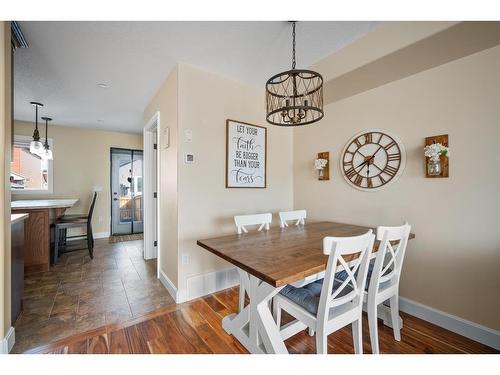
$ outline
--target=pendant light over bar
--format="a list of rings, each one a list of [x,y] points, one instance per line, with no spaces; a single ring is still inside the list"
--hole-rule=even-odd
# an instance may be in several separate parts
[[[43,107],[43,104],[36,102],[31,102],[29,103],[35,107],[35,129],[33,135],[33,139],[30,143],[30,152],[34,154],[39,154],[43,149],[43,145],[41,141],[40,143],[40,138],[38,128],[38,109],[39,107]]]
[[[43,117],[42,118],[45,122],[45,128],[46,132],[45,137],[45,142],[43,147],[43,151],[39,154],[42,159],[49,160],[53,160],[53,156],[52,152],[48,143],[48,122],[53,120],[51,119],[53,118]]]
[[[272,76],[266,83],[266,121],[275,125],[289,127],[310,124],[318,121],[322,119],[324,115],[323,110],[323,79],[320,74],[311,70],[296,69],[295,48],[295,32],[296,22],[292,20],[292,69]]]

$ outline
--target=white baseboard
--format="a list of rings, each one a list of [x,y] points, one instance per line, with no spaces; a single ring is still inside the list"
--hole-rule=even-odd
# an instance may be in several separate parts
[[[406,298],[400,297],[400,301],[399,306],[401,311],[424,320],[458,334],[491,347],[500,350],[500,331],[492,329],[453,315],[447,313],[419,303]]]
[[[15,343],[15,331],[14,327],[10,327],[6,335],[2,340],[0,344],[0,354],[8,354],[12,349]]]
[[[210,294],[228,288],[239,285],[239,276],[236,267],[231,267],[222,270],[189,277],[186,282],[187,286],[186,291],[180,291],[179,296],[180,302],[184,302]]]
[[[177,302],[175,303],[180,303],[178,295],[178,291],[174,284],[173,283],[161,269],[159,272],[159,277],[160,281],[167,290],[172,297]]]
[[[110,238],[108,237],[110,237],[110,233],[109,231],[107,232],[102,232],[94,233],[94,239]]]

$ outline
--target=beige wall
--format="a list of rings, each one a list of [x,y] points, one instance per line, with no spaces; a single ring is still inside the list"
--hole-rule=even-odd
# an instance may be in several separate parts
[[[421,21],[417,22],[399,21],[394,21],[390,22],[383,22],[372,31],[361,38],[343,48],[337,53],[332,54],[312,65],[311,68],[321,73],[326,82],[343,75],[363,66],[411,45],[418,41],[429,37],[457,24],[459,22],[449,22]]]
[[[148,121],[156,111],[160,112],[159,148],[160,154],[160,268],[178,289],[180,295],[186,296],[187,280],[192,277],[229,267],[227,263],[210,254],[196,245],[196,239],[234,232],[233,215],[238,214],[290,209],[293,203],[292,186],[292,133],[283,129],[268,127],[268,187],[264,189],[225,189],[225,121],[229,118],[265,126],[263,107],[264,97],[262,91],[186,65],[179,65],[169,76],[152,99],[145,112],[144,121]],[[183,154],[192,151],[195,155],[195,164],[187,165],[183,164]],[[185,129],[191,129],[193,133],[193,143],[183,143]],[[170,130],[170,148],[164,149],[165,138],[164,129],[168,126]],[[182,264],[183,255],[188,255],[189,264]]]
[[[0,153],[0,208],[1,213],[0,218],[0,301],[1,305],[0,309],[0,341],[4,338],[11,324],[11,295],[10,291],[11,287],[11,275],[10,270],[11,266],[10,245],[10,198],[9,183],[11,127],[11,65],[10,42],[10,22],[0,22],[0,144],[2,144],[2,150]]]
[[[80,198],[79,202],[67,212],[72,213],[84,213],[88,211],[91,195],[94,187],[98,186],[102,187],[102,191],[98,193],[98,199],[96,203],[93,220],[93,234],[109,232],[110,226],[110,147],[116,147],[142,149],[142,134],[132,134],[102,131],[98,130],[49,125],[49,138],[54,139],[52,148],[54,156],[53,167],[53,194],[21,194],[13,195],[13,199],[70,198]],[[16,135],[32,135],[34,127],[33,123],[16,122],[13,130]]]
[[[144,113],[144,123],[148,122],[156,113],[160,114],[159,128],[157,134],[159,177],[158,175],[159,187],[160,211],[158,215],[160,228],[159,235],[159,268],[173,283],[177,288],[178,282],[178,209],[177,205],[178,183],[177,173],[178,149],[177,143],[178,113],[178,71],[177,66],[168,76],[148,105]],[[168,127],[169,135],[167,138],[165,131]]]
[[[500,232],[497,221],[500,202],[498,191],[500,184],[500,151],[498,147],[500,108],[500,46],[484,51],[336,102],[325,107],[325,119],[318,124],[294,130],[294,208],[306,208],[311,220],[330,220],[375,226],[399,224],[408,219],[417,238],[410,242],[401,281],[401,296],[495,329],[500,329]],[[340,174],[338,165],[341,151],[348,139],[356,133],[371,128],[382,128],[393,132],[401,138],[407,150],[407,166],[400,180],[379,192],[361,192],[350,187]],[[449,134],[450,150],[450,179],[426,179],[422,151],[425,137],[439,134]],[[319,151],[329,151],[331,160],[331,181],[318,181],[312,168],[313,159]]]
[[[291,209],[293,204],[292,179],[292,133],[287,129],[270,126],[265,122],[264,101],[264,93],[262,89],[247,86],[187,65],[179,65],[179,198],[178,202],[179,218],[179,291],[185,293],[188,278],[229,267],[229,264],[196,245],[196,240],[235,231],[233,218],[234,214],[248,214]],[[267,189],[225,189],[225,123],[228,118],[268,127],[267,180]],[[184,164],[182,159],[185,152],[193,152],[195,156],[195,164]],[[193,143],[184,143],[183,138],[185,129],[191,129],[193,133]],[[185,265],[181,262],[183,254],[189,256],[189,264]]]
[[[350,62],[353,69],[326,82],[324,89],[324,103],[328,104],[403,78],[464,57],[495,46],[500,44],[500,22],[475,22],[469,21],[458,23],[438,32],[435,30],[450,24],[443,22],[418,22],[390,23],[383,26],[342,50],[340,53],[331,55],[317,64],[322,74],[325,70],[330,76],[339,70],[339,60],[344,62],[348,67]],[[349,52],[355,51],[366,58],[370,56],[375,58],[364,65],[358,67],[360,59],[351,60]],[[380,57],[380,51],[387,51],[389,46],[395,48],[396,43],[402,47]],[[432,34],[421,39],[424,30]],[[393,36],[404,35],[406,42]],[[414,39],[413,43],[407,45],[410,37]]]

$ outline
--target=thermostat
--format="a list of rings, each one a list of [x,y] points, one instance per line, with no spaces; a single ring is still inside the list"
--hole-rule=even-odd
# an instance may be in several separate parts
[[[185,153],[184,156],[184,163],[187,164],[194,164],[194,154],[192,153]]]

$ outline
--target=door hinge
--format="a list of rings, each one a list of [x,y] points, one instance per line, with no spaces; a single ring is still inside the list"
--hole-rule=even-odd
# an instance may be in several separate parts
[[[157,247],[157,242],[155,239],[153,246],[156,247]]]
[[[157,148],[157,144],[155,142],[154,147],[155,151]]]
[[[153,195],[154,198],[157,198],[157,192],[154,192]]]

